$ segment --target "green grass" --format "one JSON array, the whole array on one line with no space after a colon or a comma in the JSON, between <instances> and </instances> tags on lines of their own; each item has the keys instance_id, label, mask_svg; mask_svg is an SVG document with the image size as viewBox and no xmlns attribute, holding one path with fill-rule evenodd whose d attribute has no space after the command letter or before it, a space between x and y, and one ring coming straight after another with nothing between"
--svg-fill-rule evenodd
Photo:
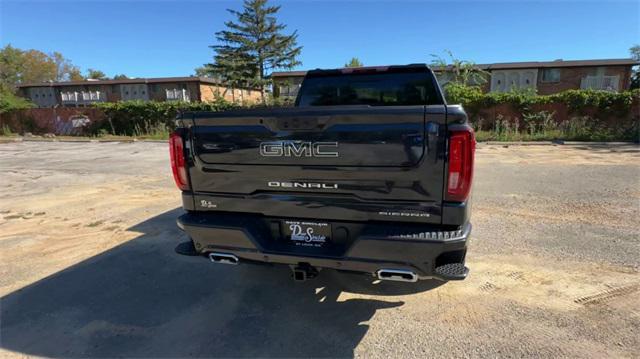
<instances>
[{"instance_id":1,"label":"green grass","mask_svg":"<svg viewBox=\"0 0 640 359\"><path fill-rule=\"evenodd\" d=\"M9 126L5 124L4 123L0 129L0 136L9 137L15 137L16 135L17 134L13 133Z\"/></svg>"},{"instance_id":2,"label":"green grass","mask_svg":"<svg viewBox=\"0 0 640 359\"><path fill-rule=\"evenodd\" d=\"M164 128L159 128L153 129L147 132L148 133L143 133L136 137L143 139L164 140L168 140L171 132L166 127Z\"/></svg>"},{"instance_id":3,"label":"green grass","mask_svg":"<svg viewBox=\"0 0 640 359\"><path fill-rule=\"evenodd\" d=\"M49 141L89 141L93 140L104 141L120 141L127 142L125 141L144 140L168 140L169 135L156 134L154 135L130 136L118 135L111 135L89 136L67 136L63 135L57 136L53 138L49 138L40 136L31 138L36 138L40 140ZM17 135L5 136L0 134L0 141L5 140L10 141L14 141L21 136Z\"/></svg>"},{"instance_id":4,"label":"green grass","mask_svg":"<svg viewBox=\"0 0 640 359\"><path fill-rule=\"evenodd\" d=\"M134 127L134 131L135 137L143 139L163 140L168 139L171 132L169 128L163 123L158 123L154 125L146 121L142 126L137 125Z\"/></svg>"},{"instance_id":5,"label":"green grass","mask_svg":"<svg viewBox=\"0 0 640 359\"><path fill-rule=\"evenodd\" d=\"M591 141L600 142L623 141L630 141L637 142L638 138L634 138L628 134L613 133L608 131L599 131L579 133L568 133L564 131L556 130L543 131L531 134L511 131L507 132L501 132L480 130L476 132L476 139L481 142L486 141L503 141L508 142L531 141Z\"/></svg>"},{"instance_id":6,"label":"green grass","mask_svg":"<svg viewBox=\"0 0 640 359\"><path fill-rule=\"evenodd\" d=\"M478 141L590 141L604 142L613 141L639 141L640 135L637 123L626 123L622 121L614 125L607 124L588 116L576 116L560 122L554 120L555 113L543 111L526 115L521 119L506 120L501 114L497 116L490 130L478 130L475 135ZM482 120L475 123L475 127L481 127Z\"/></svg>"}]
</instances>

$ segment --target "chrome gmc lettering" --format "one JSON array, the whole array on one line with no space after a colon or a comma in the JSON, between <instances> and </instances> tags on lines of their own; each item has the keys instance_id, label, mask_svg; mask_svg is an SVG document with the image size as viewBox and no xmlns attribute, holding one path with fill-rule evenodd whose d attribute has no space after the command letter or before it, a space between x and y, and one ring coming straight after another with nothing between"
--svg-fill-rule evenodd
<instances>
[{"instance_id":1,"label":"chrome gmc lettering","mask_svg":"<svg viewBox=\"0 0 640 359\"><path fill-rule=\"evenodd\" d=\"M296 141L274 141L272 142L264 142L260 143L260 155L266 157L339 157L338 152L332 149L338 149L338 142L318 142Z\"/></svg>"}]
</instances>

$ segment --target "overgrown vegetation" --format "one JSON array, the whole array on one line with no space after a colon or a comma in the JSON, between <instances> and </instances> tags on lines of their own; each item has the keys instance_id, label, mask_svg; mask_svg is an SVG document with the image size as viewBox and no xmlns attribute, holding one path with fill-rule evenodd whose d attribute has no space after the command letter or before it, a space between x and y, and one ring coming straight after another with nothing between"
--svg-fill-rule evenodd
<instances>
[{"instance_id":1,"label":"overgrown vegetation","mask_svg":"<svg viewBox=\"0 0 640 359\"><path fill-rule=\"evenodd\" d=\"M618 93L590 90L570 90L555 94L541 96L532 91L515 91L503 93L483 93L479 87L451 83L446 86L447 99L450 104L462 104L467 112L480 140L517 141L548 140L613 141L617 140L632 141L640 141L638 114L630 114L633 101L640 101L640 89ZM552 111L540 110L547 105L556 105L557 103L566 107L568 115L566 120L559 120L556 113ZM517 115L508 117L499 112L515 113ZM491 109L497 109L497 114L492 114Z\"/></svg>"},{"instance_id":2,"label":"overgrown vegetation","mask_svg":"<svg viewBox=\"0 0 640 359\"><path fill-rule=\"evenodd\" d=\"M174 122L178 113L182 111L220 111L238 107L222 99L219 99L213 102L203 103L171 102L153 102L131 101L112 103L100 103L95 106L105 112L105 120L96 122L91 125L89 132L94 135L104 135L131 136L161 139L168 138L168 134L175 126Z\"/></svg>"},{"instance_id":3,"label":"overgrown vegetation","mask_svg":"<svg viewBox=\"0 0 640 359\"><path fill-rule=\"evenodd\" d=\"M629 113L633 101L640 101L640 90L618 93L573 90L548 96L538 96L531 92L516 92L483 94L479 88L452 84L447 87L448 103L459 103L464 106L476 131L478 140L513 141L558 140L595 141L638 141L640 137L638 115ZM93 122L84 134L101 137L128 136L151 139L166 139L175 125L174 121L179 111L220 111L241 107L221 99L208 103L161 102L132 101L112 103L100 103L95 106L104 112L104 119ZM31 117L26 116L22 121L23 131L41 133ZM544 104L555 108L557 103L564 105L569 114L565 113L560 116L553 110L546 110ZM260 106L280 106L287 105L279 98ZM4 136L20 130L5 126L0 130Z\"/></svg>"},{"instance_id":4,"label":"overgrown vegetation","mask_svg":"<svg viewBox=\"0 0 640 359\"><path fill-rule=\"evenodd\" d=\"M14 134L10 127L8 125L4 124L2 124L2 126L0 128L0 136L13 136Z\"/></svg>"},{"instance_id":5,"label":"overgrown vegetation","mask_svg":"<svg viewBox=\"0 0 640 359\"><path fill-rule=\"evenodd\" d=\"M619 93L593 90L570 90L550 95L538 95L534 89L524 89L501 93L497 92L484 93L482 87L491 75L477 66L473 62L457 59L447 50L448 58L433 55L432 65L444 87L448 104L462 104L476 130L479 140L527 141L532 140L567 140L608 141L619 140L640 141L638 113L631 113L634 102L640 102L640 90L636 89ZM640 58L640 46L636 46L630 50L634 58Z\"/></svg>"},{"instance_id":6,"label":"overgrown vegetation","mask_svg":"<svg viewBox=\"0 0 640 359\"><path fill-rule=\"evenodd\" d=\"M446 87L446 97L449 104L462 104L469 113L476 113L482 109L498 105L506 104L523 111L530 109L534 105L539 105L555 103L561 103L567 106L570 110L578 112L586 108L597 108L603 111L620 111L622 115L629 110L634 98L638 98L640 93L638 89L619 93L593 90L570 90L550 95L537 95L532 89L500 93L496 92L488 93L483 93L479 86L468 86L450 82Z\"/></svg>"},{"instance_id":7,"label":"overgrown vegetation","mask_svg":"<svg viewBox=\"0 0 640 359\"><path fill-rule=\"evenodd\" d=\"M465 86L481 85L487 82L490 77L490 73L480 68L472 61L457 59L449 49L444 51L448 58L443 57L435 54L431 54L432 59L431 64L438 77L438 80L442 83L446 82L448 84L457 84Z\"/></svg>"},{"instance_id":8,"label":"overgrown vegetation","mask_svg":"<svg viewBox=\"0 0 640 359\"><path fill-rule=\"evenodd\" d=\"M631 122L624 126L608 126L602 122L590 116L577 116L571 117L567 120L558 122L554 117L554 113L542 111L527 116L522 119L517 118L509 120L499 114L490 129L483 129L481 121L474 124L477 130L476 135L478 141L538 141L542 140L551 141L559 140L568 141L638 141L639 128L637 122Z\"/></svg>"},{"instance_id":9,"label":"overgrown vegetation","mask_svg":"<svg viewBox=\"0 0 640 359\"><path fill-rule=\"evenodd\" d=\"M9 89L5 85L0 84L0 114L5 113L16 110L21 110L30 108L34 107L34 104L26 99L16 95Z\"/></svg>"}]
</instances>

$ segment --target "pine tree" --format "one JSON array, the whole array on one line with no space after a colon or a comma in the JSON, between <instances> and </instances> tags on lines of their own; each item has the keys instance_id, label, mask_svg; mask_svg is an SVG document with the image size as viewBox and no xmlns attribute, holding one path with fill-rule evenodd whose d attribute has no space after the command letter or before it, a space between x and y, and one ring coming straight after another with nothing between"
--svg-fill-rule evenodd
<instances>
[{"instance_id":1,"label":"pine tree","mask_svg":"<svg viewBox=\"0 0 640 359\"><path fill-rule=\"evenodd\" d=\"M364 66L362 62L356 57L353 57L349 62L344 65L344 67L360 67Z\"/></svg>"},{"instance_id":2,"label":"pine tree","mask_svg":"<svg viewBox=\"0 0 640 359\"><path fill-rule=\"evenodd\" d=\"M234 88L241 87L257 87L261 89L262 101L265 101L265 89L269 82L266 74L276 69L291 69L302 63L297 59L301 52L302 47L297 45L297 30L289 35L282 34L287 25L278 23L275 15L279 10L281 6L267 6L267 0L244 0L243 11L227 10L238 19L225 22L226 29L216 33L217 45L210 46L216 53L214 57L214 63L207 66L220 78Z\"/></svg>"}]
</instances>

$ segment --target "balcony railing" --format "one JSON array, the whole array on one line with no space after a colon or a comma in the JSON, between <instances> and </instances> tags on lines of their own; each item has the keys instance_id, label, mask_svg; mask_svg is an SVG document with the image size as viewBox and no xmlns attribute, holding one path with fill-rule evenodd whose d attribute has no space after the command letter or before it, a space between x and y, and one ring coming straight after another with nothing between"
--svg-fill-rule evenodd
<instances>
[{"instance_id":1,"label":"balcony railing","mask_svg":"<svg viewBox=\"0 0 640 359\"><path fill-rule=\"evenodd\" d=\"M61 92L61 99L63 104L85 104L89 103L105 101L106 99L105 94L99 91L84 91L80 92Z\"/></svg>"},{"instance_id":2,"label":"balcony railing","mask_svg":"<svg viewBox=\"0 0 640 359\"><path fill-rule=\"evenodd\" d=\"M61 99L63 103L77 103L79 97L77 92L62 92L61 95Z\"/></svg>"},{"instance_id":3,"label":"balcony railing","mask_svg":"<svg viewBox=\"0 0 640 359\"><path fill-rule=\"evenodd\" d=\"M87 92L82 92L82 100L86 102L104 101L104 94L103 94L99 91L91 91Z\"/></svg>"},{"instance_id":4,"label":"balcony railing","mask_svg":"<svg viewBox=\"0 0 640 359\"><path fill-rule=\"evenodd\" d=\"M190 96L189 92L185 89L167 89L166 92L166 97L167 101L179 101L190 102Z\"/></svg>"},{"instance_id":5,"label":"balcony railing","mask_svg":"<svg viewBox=\"0 0 640 359\"><path fill-rule=\"evenodd\" d=\"M581 79L581 89L589 89L611 91L619 91L619 76L587 76Z\"/></svg>"}]
</instances>

